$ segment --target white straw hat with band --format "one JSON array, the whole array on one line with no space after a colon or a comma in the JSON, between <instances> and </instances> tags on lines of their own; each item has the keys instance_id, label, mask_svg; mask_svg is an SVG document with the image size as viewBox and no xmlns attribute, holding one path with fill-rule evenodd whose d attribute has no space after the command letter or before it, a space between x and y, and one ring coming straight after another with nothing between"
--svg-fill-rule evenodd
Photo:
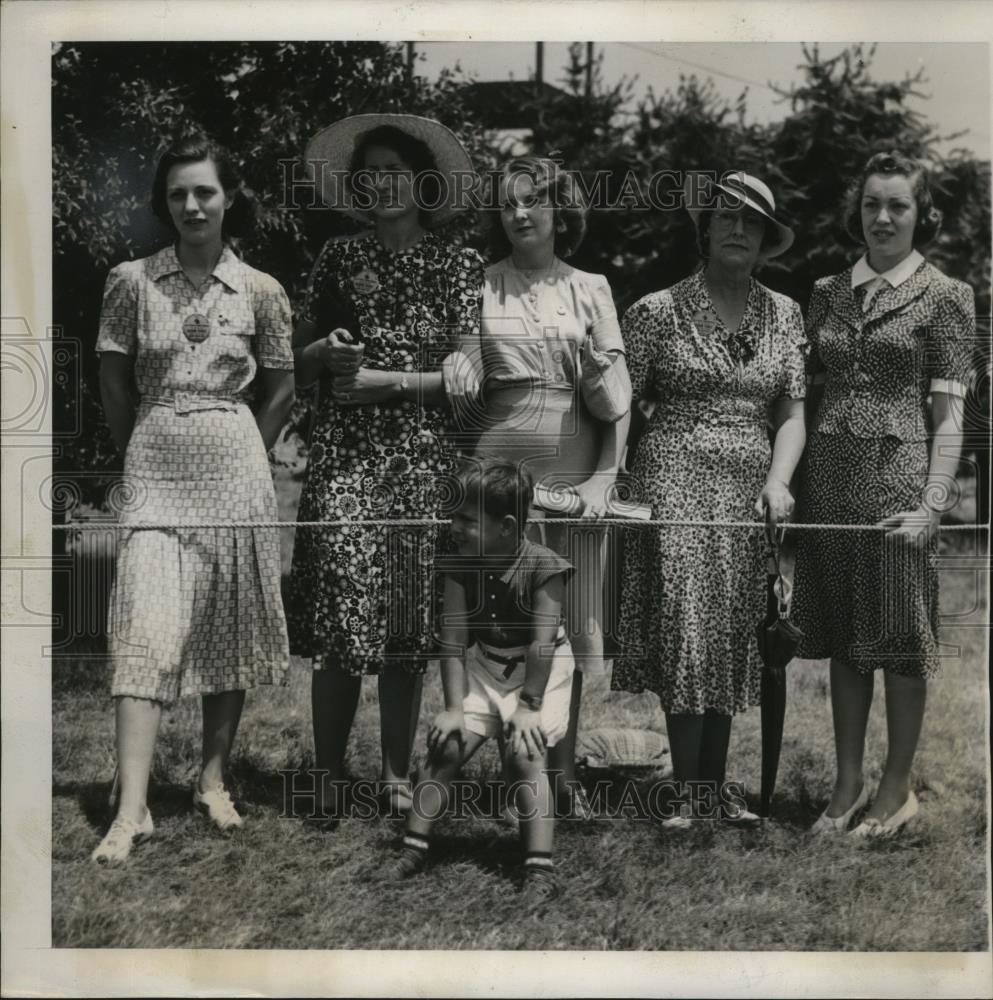
<instances>
[{"instance_id":1,"label":"white straw hat with band","mask_svg":"<svg viewBox=\"0 0 993 1000\"><path fill-rule=\"evenodd\" d=\"M767 185L756 177L740 170L724 174L719 180L703 172L688 174L684 186L684 204L695 225L699 229L699 218L702 212L718 208L733 209L747 206L766 218L778 234L778 240L763 248L762 255L769 259L787 251L794 241L793 230L775 218L776 208L773 193Z\"/></svg>"},{"instance_id":2,"label":"white straw hat with band","mask_svg":"<svg viewBox=\"0 0 993 1000\"><path fill-rule=\"evenodd\" d=\"M317 192L322 201L331 208L368 222L368 214L353 206L353 195L345 180L349 174L355 147L364 134L383 126L391 126L424 143L430 151L440 176L442 198L438 207L424 206L430 213L432 226L441 225L471 206L471 194L479 182L469 154L453 132L436 120L411 114L375 113L351 116L326 127L314 136L307 145L304 158L309 174L318 185Z\"/></svg>"}]
</instances>

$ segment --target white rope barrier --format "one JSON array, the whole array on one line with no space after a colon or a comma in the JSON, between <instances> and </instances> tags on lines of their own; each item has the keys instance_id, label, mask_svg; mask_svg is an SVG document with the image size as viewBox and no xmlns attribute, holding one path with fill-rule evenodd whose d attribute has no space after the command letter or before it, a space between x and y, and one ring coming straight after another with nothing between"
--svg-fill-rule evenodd
<instances>
[{"instance_id":1,"label":"white rope barrier","mask_svg":"<svg viewBox=\"0 0 993 1000\"><path fill-rule=\"evenodd\" d=\"M350 519L315 521L230 521L226 522L199 520L183 521L122 523L115 521L86 521L52 525L52 531L110 531L154 530L276 528L379 527L438 527L450 524L449 520L422 518L396 518L392 519ZM528 521L533 524L571 524L589 527L601 524L620 524L629 526L766 530L768 526L765 522L664 519L647 520L617 517L549 517ZM892 529L879 524L840 524L789 523L780 526L790 531L884 532ZM989 526L976 524L954 524L936 526L941 533L966 531L989 532Z\"/></svg>"}]
</instances>

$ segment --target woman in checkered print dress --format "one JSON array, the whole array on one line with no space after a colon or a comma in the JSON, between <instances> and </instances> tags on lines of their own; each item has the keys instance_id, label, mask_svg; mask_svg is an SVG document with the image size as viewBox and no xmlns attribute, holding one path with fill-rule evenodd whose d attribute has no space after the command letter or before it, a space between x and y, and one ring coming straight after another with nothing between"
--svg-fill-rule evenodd
<instances>
[{"instance_id":1,"label":"woman in checkered print dress","mask_svg":"<svg viewBox=\"0 0 993 1000\"><path fill-rule=\"evenodd\" d=\"M122 523L216 522L217 527L130 531L121 536L108 631L116 706L120 800L116 819L92 859L111 864L125 860L133 842L151 835L154 826L146 804L147 787L162 706L189 694L203 697L203 760L193 795L196 806L224 831L242 823L222 780L248 686L283 682L288 668L288 643L280 593L280 541L272 529L228 528L226 522L276 520L277 508L266 453L278 435L294 399L290 313L287 297L277 281L240 261L225 240L244 231L252 216L229 154L201 136L180 140L161 157L153 185L153 209L176 233L176 243L153 256L114 267L106 284L97 348L101 356L101 389L109 427L125 458L125 471L136 500L122 515ZM249 387L256 384L255 412L249 409Z\"/></svg>"}]
</instances>

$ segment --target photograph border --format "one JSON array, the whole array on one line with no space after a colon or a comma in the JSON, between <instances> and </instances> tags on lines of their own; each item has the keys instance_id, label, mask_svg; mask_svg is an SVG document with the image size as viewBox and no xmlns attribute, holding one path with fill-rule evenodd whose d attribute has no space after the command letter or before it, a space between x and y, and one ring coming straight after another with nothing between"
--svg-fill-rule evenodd
<instances>
[{"instance_id":1,"label":"photograph border","mask_svg":"<svg viewBox=\"0 0 993 1000\"><path fill-rule=\"evenodd\" d=\"M993 986L990 946L978 953L664 952L389 952L396 961L377 962L379 952L51 949L51 665L41 653L50 601L51 514L37 503L38 485L51 470L50 412L43 414L35 434L7 437L3 443L4 479L20 483L20 492L3 489L2 764L3 995L8 996L258 995L609 996L923 996L990 996ZM526 3L510 0L402 4L372 0L329 3L228 0L82 0L63 3L16 0L3 5L2 291L4 337L45 338L51 326L50 42L62 40L193 40L342 39L471 41L596 40L723 41L986 41L993 41L993 5L983 0L944 0L936 18L937 0L864 5L854 2L630 2L626 0ZM5 412L28 412L46 386L4 372Z\"/></svg>"}]
</instances>

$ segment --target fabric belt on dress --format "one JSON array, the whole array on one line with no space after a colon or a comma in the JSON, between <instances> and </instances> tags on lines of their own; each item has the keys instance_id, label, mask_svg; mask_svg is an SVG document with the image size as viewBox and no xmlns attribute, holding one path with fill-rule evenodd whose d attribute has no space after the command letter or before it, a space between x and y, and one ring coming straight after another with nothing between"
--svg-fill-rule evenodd
<instances>
[{"instance_id":1,"label":"fabric belt on dress","mask_svg":"<svg viewBox=\"0 0 993 1000\"><path fill-rule=\"evenodd\" d=\"M669 401L655 405L651 418L653 422L668 419L679 420L696 425L704 416L706 401ZM723 426L749 427L753 425L764 426L767 419L765 411L757 408L748 412L720 411L711 410L705 413L705 423Z\"/></svg>"},{"instance_id":2,"label":"fabric belt on dress","mask_svg":"<svg viewBox=\"0 0 993 1000\"><path fill-rule=\"evenodd\" d=\"M213 410L235 411L239 406L247 405L244 400L232 396L210 395L182 391L172 394L149 396L141 396L140 405L173 407L177 414Z\"/></svg>"},{"instance_id":3,"label":"fabric belt on dress","mask_svg":"<svg viewBox=\"0 0 993 1000\"><path fill-rule=\"evenodd\" d=\"M480 649L486 658L504 667L504 678L508 679L516 667L527 659L527 653L523 652L513 656L506 657L494 652L493 648L477 640ZM567 642L567 636L561 631L554 643L554 648L559 648Z\"/></svg>"}]
</instances>

